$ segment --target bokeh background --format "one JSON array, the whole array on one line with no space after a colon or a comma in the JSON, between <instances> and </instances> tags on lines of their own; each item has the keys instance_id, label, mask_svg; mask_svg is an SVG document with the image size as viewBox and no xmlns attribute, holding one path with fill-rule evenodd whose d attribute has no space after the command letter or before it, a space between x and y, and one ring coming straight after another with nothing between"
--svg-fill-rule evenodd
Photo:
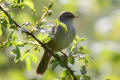
<instances>
[{"instance_id":1,"label":"bokeh background","mask_svg":"<svg viewBox=\"0 0 120 80\"><path fill-rule=\"evenodd\" d=\"M77 32L78 35L86 38L87 40L87 48L89 53L95 60L95 62L91 61L89 61L88 66L88 75L91 76L92 80L103 80L107 79L116 80L120 80L120 0L53 0L54 4L54 6L52 8L53 12L52 13L51 19L55 19L58 17L59 13L65 10L70 11L76 15L79 16L79 19L76 19L74 22ZM38 79L35 73L35 68L36 70L37 63L32 63L32 70L28 70L26 69L26 65L24 61L22 62L14 63L14 56L12 55L10 55L9 49L5 49L7 48L3 49L0 49L0 80L41 80L39 79ZM12 11L16 21L20 24L22 24L28 21L32 22L34 24L37 19L39 19L42 13L43 7L47 5L51 1L49 0L33 0L34 4L34 6L38 15L35 17L30 9L26 6L25 7L22 11L20 10L14 10ZM59 73L51 71L52 70L47 70L46 74L44 75L44 79L42 80L57 80L54 78L59 77ZM7 31L5 34L5 31L2 37L0 37L0 42L1 42L5 41L7 36ZM42 53L42 51L38 54L37 55L41 57ZM39 58L38 61L39 63ZM57 68L60 69L62 68Z\"/></svg>"}]
</instances>

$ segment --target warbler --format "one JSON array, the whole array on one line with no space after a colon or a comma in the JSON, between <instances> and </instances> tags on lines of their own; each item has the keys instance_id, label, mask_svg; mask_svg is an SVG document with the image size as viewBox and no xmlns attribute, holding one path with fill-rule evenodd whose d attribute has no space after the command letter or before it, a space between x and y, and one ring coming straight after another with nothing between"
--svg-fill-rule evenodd
<instances>
[{"instance_id":1,"label":"warbler","mask_svg":"<svg viewBox=\"0 0 120 80\"><path fill-rule=\"evenodd\" d=\"M66 12L61 13L58 19L60 22L66 25L66 32L61 25L55 26L52 28L52 33L54 34L54 38L53 36L52 38L47 44L48 47L54 52L58 52L66 48L71 44L74 39L76 35L76 31L74 26L73 25L73 21L76 17L75 15L68 11L64 11ZM36 73L39 75L43 75L47 68L49 63L52 56L47 50L44 50L44 53L40 62L37 68Z\"/></svg>"}]
</instances>

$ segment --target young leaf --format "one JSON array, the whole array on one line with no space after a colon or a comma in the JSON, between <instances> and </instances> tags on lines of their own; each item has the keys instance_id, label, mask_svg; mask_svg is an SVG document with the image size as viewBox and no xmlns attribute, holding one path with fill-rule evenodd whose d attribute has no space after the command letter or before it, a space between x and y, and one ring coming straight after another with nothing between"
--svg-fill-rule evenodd
<instances>
[{"instance_id":1,"label":"young leaf","mask_svg":"<svg viewBox=\"0 0 120 80\"><path fill-rule=\"evenodd\" d=\"M25 47L23 46L28 43L21 41L19 42L17 42L16 45L21 47Z\"/></svg>"},{"instance_id":2,"label":"young leaf","mask_svg":"<svg viewBox=\"0 0 120 80\"><path fill-rule=\"evenodd\" d=\"M13 23L13 21L10 15L8 16L9 24L12 25Z\"/></svg>"},{"instance_id":3,"label":"young leaf","mask_svg":"<svg viewBox=\"0 0 120 80\"><path fill-rule=\"evenodd\" d=\"M96 60L91 56L88 57L94 62L96 62Z\"/></svg>"},{"instance_id":4,"label":"young leaf","mask_svg":"<svg viewBox=\"0 0 120 80\"><path fill-rule=\"evenodd\" d=\"M91 77L86 75L83 75L84 80L91 80Z\"/></svg>"},{"instance_id":5,"label":"young leaf","mask_svg":"<svg viewBox=\"0 0 120 80\"><path fill-rule=\"evenodd\" d=\"M16 29L16 27L13 23L12 25L10 25L11 30L12 29Z\"/></svg>"},{"instance_id":6,"label":"young leaf","mask_svg":"<svg viewBox=\"0 0 120 80\"><path fill-rule=\"evenodd\" d=\"M67 26L63 23L62 23L58 20L55 21L56 25L56 26L60 26L59 25L63 28L64 32L67 32Z\"/></svg>"},{"instance_id":7,"label":"young leaf","mask_svg":"<svg viewBox=\"0 0 120 80\"><path fill-rule=\"evenodd\" d=\"M7 20L3 19L1 21L1 25L6 28L7 28L8 23Z\"/></svg>"},{"instance_id":8,"label":"young leaf","mask_svg":"<svg viewBox=\"0 0 120 80\"><path fill-rule=\"evenodd\" d=\"M60 62L60 65L63 67L67 66L68 62L67 58L65 57L64 56Z\"/></svg>"},{"instance_id":9,"label":"young leaf","mask_svg":"<svg viewBox=\"0 0 120 80\"><path fill-rule=\"evenodd\" d=\"M21 56L20 60L23 61L29 54L30 50L26 50L22 56Z\"/></svg>"},{"instance_id":10,"label":"young leaf","mask_svg":"<svg viewBox=\"0 0 120 80\"><path fill-rule=\"evenodd\" d=\"M49 9L51 9L53 5L53 2L50 2L48 6Z\"/></svg>"},{"instance_id":11,"label":"young leaf","mask_svg":"<svg viewBox=\"0 0 120 80\"><path fill-rule=\"evenodd\" d=\"M78 49L82 50L87 49L85 48L87 47L83 46Z\"/></svg>"},{"instance_id":12,"label":"young leaf","mask_svg":"<svg viewBox=\"0 0 120 80\"><path fill-rule=\"evenodd\" d=\"M6 46L7 48L12 45L12 41L11 43L12 39L11 41L14 31L12 31L9 36L8 39Z\"/></svg>"},{"instance_id":13,"label":"young leaf","mask_svg":"<svg viewBox=\"0 0 120 80\"><path fill-rule=\"evenodd\" d=\"M87 39L85 38L80 38L80 41L85 41Z\"/></svg>"},{"instance_id":14,"label":"young leaf","mask_svg":"<svg viewBox=\"0 0 120 80\"><path fill-rule=\"evenodd\" d=\"M74 64L75 60L73 56L70 56L68 59L68 61L72 64Z\"/></svg>"},{"instance_id":15,"label":"young leaf","mask_svg":"<svg viewBox=\"0 0 120 80\"><path fill-rule=\"evenodd\" d=\"M0 44L0 48L2 48L2 44Z\"/></svg>"},{"instance_id":16,"label":"young leaf","mask_svg":"<svg viewBox=\"0 0 120 80\"><path fill-rule=\"evenodd\" d=\"M66 34L67 31L67 27L64 23L60 23L60 25L63 29Z\"/></svg>"},{"instance_id":17,"label":"young leaf","mask_svg":"<svg viewBox=\"0 0 120 80\"><path fill-rule=\"evenodd\" d=\"M56 26L60 25L60 21L58 20L55 21L56 25ZM54 21L54 20L53 19L53 21Z\"/></svg>"},{"instance_id":18,"label":"young leaf","mask_svg":"<svg viewBox=\"0 0 120 80\"><path fill-rule=\"evenodd\" d=\"M19 47L16 46L16 51L17 55L16 60L20 60L18 59L22 56L21 55Z\"/></svg>"},{"instance_id":19,"label":"young leaf","mask_svg":"<svg viewBox=\"0 0 120 80\"><path fill-rule=\"evenodd\" d=\"M7 48L13 44L9 41L8 41L6 46Z\"/></svg>"},{"instance_id":20,"label":"young leaf","mask_svg":"<svg viewBox=\"0 0 120 80\"><path fill-rule=\"evenodd\" d=\"M31 60L35 63L36 63L38 59L37 60L37 56L33 53L31 55L30 53Z\"/></svg>"},{"instance_id":21,"label":"young leaf","mask_svg":"<svg viewBox=\"0 0 120 80\"><path fill-rule=\"evenodd\" d=\"M2 34L1 23L0 26L0 37Z\"/></svg>"},{"instance_id":22,"label":"young leaf","mask_svg":"<svg viewBox=\"0 0 120 80\"><path fill-rule=\"evenodd\" d=\"M61 80L66 80L66 71L63 71L61 75Z\"/></svg>"},{"instance_id":23,"label":"young leaf","mask_svg":"<svg viewBox=\"0 0 120 80\"><path fill-rule=\"evenodd\" d=\"M73 80L73 78L69 72L70 71L66 70L64 71L63 71L61 75L61 79L59 80Z\"/></svg>"},{"instance_id":24,"label":"young leaf","mask_svg":"<svg viewBox=\"0 0 120 80\"><path fill-rule=\"evenodd\" d=\"M84 63L87 64L88 64L88 60L85 58L84 59Z\"/></svg>"},{"instance_id":25,"label":"young leaf","mask_svg":"<svg viewBox=\"0 0 120 80\"><path fill-rule=\"evenodd\" d=\"M35 11L34 5L32 1L30 0L24 0L24 4L28 6L32 11Z\"/></svg>"},{"instance_id":26,"label":"young leaf","mask_svg":"<svg viewBox=\"0 0 120 80\"><path fill-rule=\"evenodd\" d=\"M80 72L81 70L82 75L86 75L87 74L87 70L85 65L82 66Z\"/></svg>"},{"instance_id":27,"label":"young leaf","mask_svg":"<svg viewBox=\"0 0 120 80\"><path fill-rule=\"evenodd\" d=\"M26 66L28 70L31 70L31 62L30 57L27 57L26 62Z\"/></svg>"},{"instance_id":28,"label":"young leaf","mask_svg":"<svg viewBox=\"0 0 120 80\"><path fill-rule=\"evenodd\" d=\"M80 80L80 75L76 75L77 80Z\"/></svg>"},{"instance_id":29,"label":"young leaf","mask_svg":"<svg viewBox=\"0 0 120 80\"><path fill-rule=\"evenodd\" d=\"M34 53L39 53L40 51L39 47L38 46L34 48Z\"/></svg>"},{"instance_id":30,"label":"young leaf","mask_svg":"<svg viewBox=\"0 0 120 80\"><path fill-rule=\"evenodd\" d=\"M24 8L24 4L22 3L18 3L20 4L16 4L12 5L12 8L18 8L23 9Z\"/></svg>"},{"instance_id":31,"label":"young leaf","mask_svg":"<svg viewBox=\"0 0 120 80\"><path fill-rule=\"evenodd\" d=\"M44 42L45 43L46 43L51 40L51 36L50 38L48 34L44 34L40 33L39 35L36 35L40 41Z\"/></svg>"},{"instance_id":32,"label":"young leaf","mask_svg":"<svg viewBox=\"0 0 120 80\"><path fill-rule=\"evenodd\" d=\"M19 48L19 47L16 46L16 49L13 49L11 53L14 54L16 54L15 61L16 64L18 62L20 57L21 57L21 52Z\"/></svg>"},{"instance_id":33,"label":"young leaf","mask_svg":"<svg viewBox=\"0 0 120 80\"><path fill-rule=\"evenodd\" d=\"M51 65L52 63L52 70L54 70L59 64L57 60L56 59L52 59L50 63Z\"/></svg>"}]
</instances>

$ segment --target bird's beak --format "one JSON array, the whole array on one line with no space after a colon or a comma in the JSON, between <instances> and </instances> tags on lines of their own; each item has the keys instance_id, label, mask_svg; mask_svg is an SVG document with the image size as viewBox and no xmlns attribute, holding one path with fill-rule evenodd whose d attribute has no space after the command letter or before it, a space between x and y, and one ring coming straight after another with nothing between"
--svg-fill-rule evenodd
<instances>
[{"instance_id":1,"label":"bird's beak","mask_svg":"<svg viewBox=\"0 0 120 80\"><path fill-rule=\"evenodd\" d=\"M75 18L79 18L79 16L75 16Z\"/></svg>"}]
</instances>

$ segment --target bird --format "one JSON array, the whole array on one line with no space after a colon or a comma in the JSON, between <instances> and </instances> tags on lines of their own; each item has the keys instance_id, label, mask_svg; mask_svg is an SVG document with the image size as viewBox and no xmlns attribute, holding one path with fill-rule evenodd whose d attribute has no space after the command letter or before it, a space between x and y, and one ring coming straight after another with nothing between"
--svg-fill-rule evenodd
<instances>
[{"instance_id":1,"label":"bird","mask_svg":"<svg viewBox=\"0 0 120 80\"><path fill-rule=\"evenodd\" d=\"M62 23L66 25L67 31L65 31L61 25L55 26L52 28L52 33L54 34L54 38L53 36L50 41L46 44L53 52L59 52L68 47L73 41L76 35L76 31L74 26L73 23L73 22L76 17L74 14L68 11L63 11L65 12L62 12L58 18L58 20ZM52 57L52 55L50 55L48 51L44 49L44 53L40 62L38 65L37 69L36 70L36 74L42 76L45 72Z\"/></svg>"}]
</instances>

